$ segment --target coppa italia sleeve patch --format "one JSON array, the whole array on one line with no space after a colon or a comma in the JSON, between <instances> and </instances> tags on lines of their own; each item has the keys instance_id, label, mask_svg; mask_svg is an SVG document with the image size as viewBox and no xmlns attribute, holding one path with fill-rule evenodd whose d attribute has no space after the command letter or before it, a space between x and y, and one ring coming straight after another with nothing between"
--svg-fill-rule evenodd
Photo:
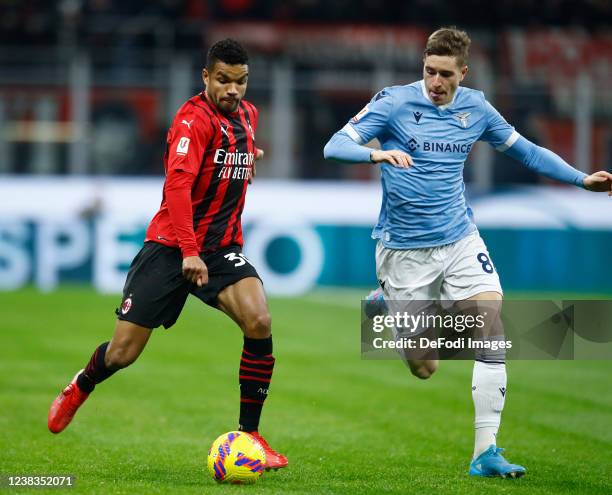
<instances>
[{"instance_id":1,"label":"coppa italia sleeve patch","mask_svg":"<svg viewBox=\"0 0 612 495\"><path fill-rule=\"evenodd\" d=\"M369 112L369 105L367 105L350 120L354 123L360 122L358 121Z\"/></svg>"},{"instance_id":2,"label":"coppa italia sleeve patch","mask_svg":"<svg viewBox=\"0 0 612 495\"><path fill-rule=\"evenodd\" d=\"M181 137L177 145L176 153L179 154L186 155L188 151L190 140L189 138L185 137Z\"/></svg>"}]
</instances>

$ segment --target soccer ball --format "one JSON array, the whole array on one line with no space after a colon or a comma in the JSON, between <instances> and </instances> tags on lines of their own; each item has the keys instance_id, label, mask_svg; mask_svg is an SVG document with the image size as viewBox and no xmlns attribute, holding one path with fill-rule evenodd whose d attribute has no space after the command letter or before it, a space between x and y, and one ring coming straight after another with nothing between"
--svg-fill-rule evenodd
<instances>
[{"instance_id":1,"label":"soccer ball","mask_svg":"<svg viewBox=\"0 0 612 495\"><path fill-rule=\"evenodd\" d=\"M265 452L259 443L249 433L238 431L232 431L219 436L213 443L209 451L207 462L208 470L216 481L221 483L250 484L255 483L263 473L265 462Z\"/></svg>"}]
</instances>

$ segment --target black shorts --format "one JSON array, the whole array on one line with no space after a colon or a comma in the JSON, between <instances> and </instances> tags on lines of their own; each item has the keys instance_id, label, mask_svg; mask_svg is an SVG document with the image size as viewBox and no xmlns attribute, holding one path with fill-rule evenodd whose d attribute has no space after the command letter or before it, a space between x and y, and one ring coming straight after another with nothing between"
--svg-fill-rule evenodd
<instances>
[{"instance_id":1,"label":"black shorts","mask_svg":"<svg viewBox=\"0 0 612 495\"><path fill-rule=\"evenodd\" d=\"M234 245L209 253L199 254L208 267L208 283L201 288L185 279L182 273L182 255L180 249L170 247L154 242L146 242L131 264L123 291L122 305L115 310L118 318L148 328L155 328L162 325L167 328L173 325L179 317L188 295L192 294L210 306L217 307L217 296L226 287L248 277L255 277L261 280L256 270L241 252L241 247Z\"/></svg>"}]
</instances>

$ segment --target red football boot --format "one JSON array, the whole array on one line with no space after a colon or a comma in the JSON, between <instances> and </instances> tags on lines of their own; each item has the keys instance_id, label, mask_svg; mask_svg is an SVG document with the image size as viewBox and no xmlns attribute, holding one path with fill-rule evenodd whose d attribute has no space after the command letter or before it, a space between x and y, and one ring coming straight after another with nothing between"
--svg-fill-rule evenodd
<instances>
[{"instance_id":1,"label":"red football boot","mask_svg":"<svg viewBox=\"0 0 612 495\"><path fill-rule=\"evenodd\" d=\"M266 455L265 468L267 470L273 469L275 470L286 467L288 465L288 461L287 457L279 453L272 449L264 438L257 432L249 432L260 444L264 450Z\"/></svg>"},{"instance_id":2,"label":"red football boot","mask_svg":"<svg viewBox=\"0 0 612 495\"><path fill-rule=\"evenodd\" d=\"M48 416L48 428L53 433L59 433L65 429L71 421L78 409L88 397L90 395L80 390L76 383L77 376L84 370L80 370L73 379L56 398L51 405Z\"/></svg>"}]
</instances>

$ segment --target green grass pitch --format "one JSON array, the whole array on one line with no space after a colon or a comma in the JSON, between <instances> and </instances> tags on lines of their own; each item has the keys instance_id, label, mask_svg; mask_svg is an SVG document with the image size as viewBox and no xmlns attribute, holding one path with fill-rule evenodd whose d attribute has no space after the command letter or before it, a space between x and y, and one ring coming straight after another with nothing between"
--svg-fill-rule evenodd
<instances>
[{"instance_id":1,"label":"green grass pitch","mask_svg":"<svg viewBox=\"0 0 612 495\"><path fill-rule=\"evenodd\" d=\"M444 362L432 380L417 381L399 361L364 361L360 359L359 294L333 291L292 299L270 300L277 362L270 396L264 410L261 430L275 448L287 454L291 465L286 469L265 474L255 486L218 486L206 472L205 461L210 442L219 434L236 428L238 401L237 372L242 334L228 318L196 301L189 302L179 322L169 331L157 330L139 361L98 387L65 432L56 436L47 432L46 421L49 403L87 360L96 345L111 336L118 297L99 295L88 289L66 288L48 295L31 290L0 294L0 474L75 474L77 483L70 489L54 489L52 493L146 493L353 494L368 493L472 494L487 493L562 494L611 493L612 477L612 362L512 362L508 365L509 389L499 439L510 461L526 465L529 474L521 480L473 479L466 474L472 446L471 362Z\"/></svg>"}]
</instances>

